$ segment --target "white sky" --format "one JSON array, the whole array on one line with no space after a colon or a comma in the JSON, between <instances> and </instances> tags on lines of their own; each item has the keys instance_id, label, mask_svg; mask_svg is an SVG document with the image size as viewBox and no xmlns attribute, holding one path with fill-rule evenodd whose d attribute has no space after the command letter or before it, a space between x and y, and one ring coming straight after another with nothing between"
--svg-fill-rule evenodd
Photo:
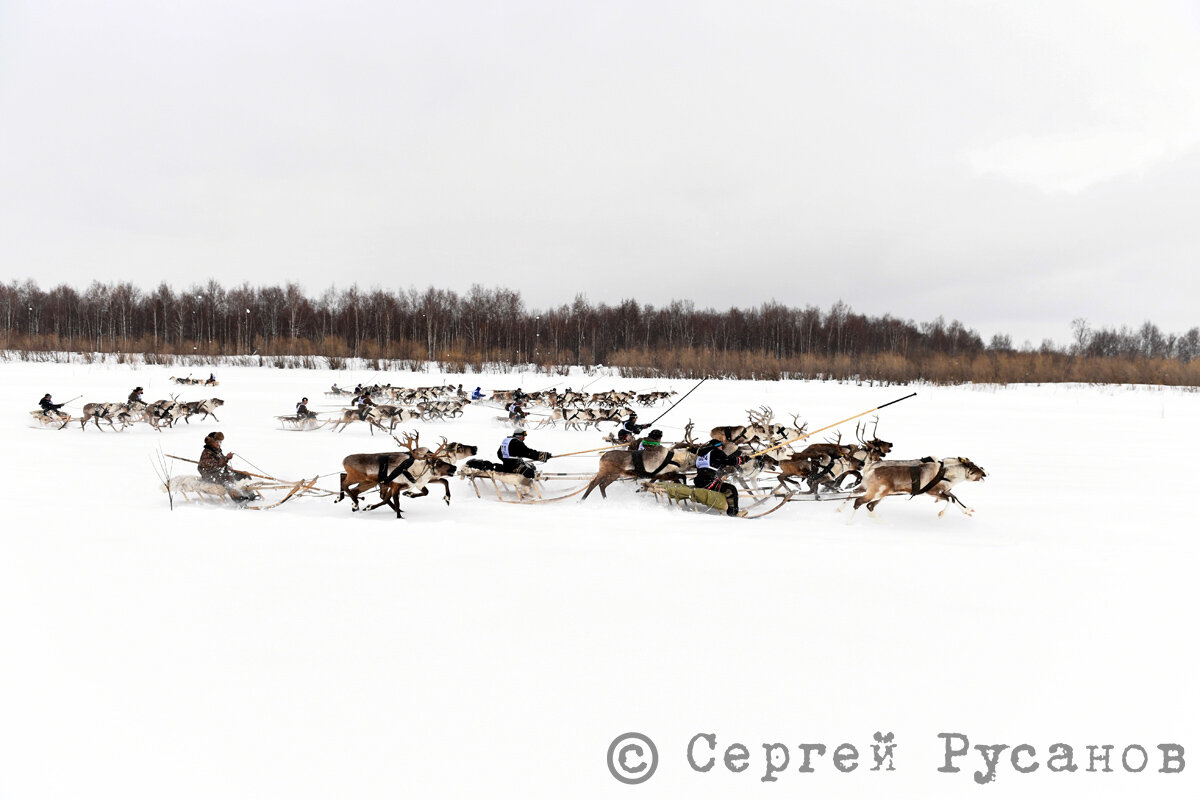
<instances>
[{"instance_id":1,"label":"white sky","mask_svg":"<svg viewBox=\"0 0 1200 800\"><path fill-rule=\"evenodd\" d=\"M983 334L1066 341L1075 316L1103 326L1153 321L1176 332L1198 325L1196 264L1200 241L1200 7L1194 2L937 2L459 2L327 2L0 0L0 279L35 277L43 285L117 279L185 286L212 276L225 283L299 281L315 294L328 285L467 288L474 282L518 288L532 307L569 302L578 291L609 303L629 296L657 305L688 297L703 306L848 302L857 311L923 320L957 317Z\"/></svg>"}]
</instances>

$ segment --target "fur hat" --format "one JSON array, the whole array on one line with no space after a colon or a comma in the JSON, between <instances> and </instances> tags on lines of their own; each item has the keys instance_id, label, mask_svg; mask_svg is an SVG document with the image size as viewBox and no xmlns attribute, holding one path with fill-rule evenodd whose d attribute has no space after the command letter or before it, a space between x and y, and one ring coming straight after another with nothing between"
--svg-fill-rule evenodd
<instances>
[{"instance_id":1,"label":"fur hat","mask_svg":"<svg viewBox=\"0 0 1200 800\"><path fill-rule=\"evenodd\" d=\"M526 436L528 432L521 428L518 428L514 430L512 435L515 437L522 436Z\"/></svg>"},{"instance_id":2,"label":"fur hat","mask_svg":"<svg viewBox=\"0 0 1200 800\"><path fill-rule=\"evenodd\" d=\"M217 441L221 441L225 438L223 433L219 431L209 433L207 438L210 438Z\"/></svg>"}]
</instances>

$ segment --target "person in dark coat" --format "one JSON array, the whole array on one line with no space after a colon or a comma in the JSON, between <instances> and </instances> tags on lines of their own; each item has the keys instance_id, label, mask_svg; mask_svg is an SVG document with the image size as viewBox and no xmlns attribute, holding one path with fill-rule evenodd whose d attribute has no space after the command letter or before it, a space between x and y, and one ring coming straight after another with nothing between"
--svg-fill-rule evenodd
<instances>
[{"instance_id":1,"label":"person in dark coat","mask_svg":"<svg viewBox=\"0 0 1200 800\"><path fill-rule=\"evenodd\" d=\"M205 480L225 486L231 499L239 503L258 498L255 492L245 492L233 484L251 478L248 474L231 469L228 465L230 460L234 457L235 453L223 454L222 443L225 437L222 432L216 431L206 435L203 449L199 460L198 471Z\"/></svg>"},{"instance_id":2,"label":"person in dark coat","mask_svg":"<svg viewBox=\"0 0 1200 800\"><path fill-rule=\"evenodd\" d=\"M138 386L130 394L127 400L128 403L139 403L146 404L142 396L143 387Z\"/></svg>"},{"instance_id":3,"label":"person in dark coat","mask_svg":"<svg viewBox=\"0 0 1200 800\"><path fill-rule=\"evenodd\" d=\"M630 449L644 450L648 447L661 447L663 432L657 428L649 432L648 436L642 438L630 445Z\"/></svg>"},{"instance_id":4,"label":"person in dark coat","mask_svg":"<svg viewBox=\"0 0 1200 800\"><path fill-rule=\"evenodd\" d=\"M52 416L58 412L64 404L56 404L52 402L50 393L46 393L39 403L39 404L45 416Z\"/></svg>"},{"instance_id":5,"label":"person in dark coat","mask_svg":"<svg viewBox=\"0 0 1200 800\"><path fill-rule=\"evenodd\" d=\"M617 431L617 441L622 443L627 442L638 435L641 431L650 425L638 425L637 420L638 416L636 412L631 412L628 418Z\"/></svg>"},{"instance_id":6,"label":"person in dark coat","mask_svg":"<svg viewBox=\"0 0 1200 800\"><path fill-rule=\"evenodd\" d=\"M296 414L297 418L302 420L307 419L316 418L317 414L314 412L308 409L307 404L309 401L307 397L305 397L296 405Z\"/></svg>"},{"instance_id":7,"label":"person in dark coat","mask_svg":"<svg viewBox=\"0 0 1200 800\"><path fill-rule=\"evenodd\" d=\"M365 421L369 408L376 405L369 395L369 392L360 389L359 393L355 398L353 402L358 409L359 419Z\"/></svg>"},{"instance_id":8,"label":"person in dark coat","mask_svg":"<svg viewBox=\"0 0 1200 800\"><path fill-rule=\"evenodd\" d=\"M722 479L724 470L742 464L745 459L741 456L727 454L722 447L724 443L713 438L709 443L701 447L697 455L697 472L693 481L695 487L721 492L726 496L728 502L727 515L732 516L745 516L738 508L738 494L736 488Z\"/></svg>"},{"instance_id":9,"label":"person in dark coat","mask_svg":"<svg viewBox=\"0 0 1200 800\"><path fill-rule=\"evenodd\" d=\"M536 470L532 464L528 463L525 459L544 462L551 457L550 453L531 449L525 443L527 432L523 429L517 428L510 437L504 439L497 451L497 455L501 462L501 467L500 471L519 474L532 479L536 476Z\"/></svg>"}]
</instances>

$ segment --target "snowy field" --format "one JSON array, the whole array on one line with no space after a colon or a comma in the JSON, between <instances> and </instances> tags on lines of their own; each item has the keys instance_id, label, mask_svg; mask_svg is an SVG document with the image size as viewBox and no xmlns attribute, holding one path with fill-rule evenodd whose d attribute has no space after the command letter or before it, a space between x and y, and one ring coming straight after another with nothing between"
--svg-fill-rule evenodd
<instances>
[{"instance_id":1,"label":"snowy field","mask_svg":"<svg viewBox=\"0 0 1200 800\"><path fill-rule=\"evenodd\" d=\"M883 411L878 434L896 444L893 458L967 456L988 470L987 481L958 488L974 519L922 498L884 500L878 521L835 512L836 504L794 503L759 521L669 511L624 483L588 500L529 507L481 500L458 478L449 509L438 496L402 502L407 519L305 497L266 512L166 502L151 465L156 450L198 459L206 431L223 430L226 446L271 474L293 479L338 472L344 455L395 449L359 423L342 433L281 431L275 421L306 394L319 411L330 383L439 384L442 376L224 367L216 390L167 383L187 368L2 363L0 369L5 524L0 547L0 798L795 797L1194 798L1200 783L1200 690L1195 677L1199 555L1194 510L1200 393L1150 388L1059 386L916 388L918 396ZM796 412L814 429L904 395L908 387L710 381L661 421L671 437L691 418L701 429L744 422L746 408L769 404L784 423ZM221 397L220 422L193 422L159 434L143 424L123 433L32 429L28 415L41 396L121 401L136 384L152 399ZM473 444L489 459L507 430L494 409L471 407L460 421L420 425L423 444L443 436ZM625 732L641 732L657 743L658 770L641 786L618 783L606 763L610 742ZM601 445L596 434L532 430L529 445L559 453ZM444 376L470 387L543 389L559 379L531 375ZM871 770L874 732L894 733L894 771ZM941 733L963 733L972 749L945 774ZM693 384L603 378L590 388L686 389ZM1055 742L1073 746L1077 772L1051 772L1046 760ZM975 746L1005 744L992 782L975 783L985 761ZM788 747L789 766L768 782L764 742ZM1188 768L1162 775L1162 743L1187 747ZM1113 745L1109 772L1089 771L1088 745ZM1144 746L1150 766L1131 774L1120 763L1127 745ZM832 757L843 742L859 749L858 769L840 773ZM749 767L739 774L725 768L725 747L745 743ZM550 469L582 472L597 462L590 456L550 461ZM801 773L802 743L824 743L828 750ZM1023 743L1020 766L1041 765L1026 775L1013 768L1008 752Z\"/></svg>"}]
</instances>

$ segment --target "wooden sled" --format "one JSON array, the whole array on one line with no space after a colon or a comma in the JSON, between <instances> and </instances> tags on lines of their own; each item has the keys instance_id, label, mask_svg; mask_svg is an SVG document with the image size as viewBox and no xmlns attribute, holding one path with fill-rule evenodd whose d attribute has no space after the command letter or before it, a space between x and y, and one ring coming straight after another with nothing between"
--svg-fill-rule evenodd
<instances>
[{"instance_id":1,"label":"wooden sled","mask_svg":"<svg viewBox=\"0 0 1200 800\"><path fill-rule=\"evenodd\" d=\"M542 475L530 479L515 473L509 473L465 467L460 467L457 472L458 478L469 480L478 499L482 499L479 483L490 484L500 502L527 504L555 502L578 495L586 488L586 484L567 494L554 497L544 497L541 491L546 480L586 480L592 477L560 474Z\"/></svg>"},{"instance_id":2,"label":"wooden sled","mask_svg":"<svg viewBox=\"0 0 1200 800\"><path fill-rule=\"evenodd\" d=\"M290 416L277 416L276 418L280 423L282 429L292 431L309 431L316 430L328 424L329 420L323 420L313 417L309 417L301 418L294 415Z\"/></svg>"},{"instance_id":3,"label":"wooden sled","mask_svg":"<svg viewBox=\"0 0 1200 800\"><path fill-rule=\"evenodd\" d=\"M259 495L259 501L251 500L239 507L254 510L265 510L277 507L295 497L307 495L312 496L326 496L334 493L314 488L319 476L309 480L289 481L270 479L240 482L235 485L243 492L253 492ZM197 502L226 504L233 503L227 485L209 481L197 475L182 475L170 477L170 491L188 503ZM285 492L279 500L269 501L265 498L276 490ZM168 488L164 485L160 491L167 492Z\"/></svg>"},{"instance_id":4,"label":"wooden sled","mask_svg":"<svg viewBox=\"0 0 1200 800\"><path fill-rule=\"evenodd\" d=\"M69 415L61 415L49 416L40 410L30 411L30 415L40 428L51 430L55 429L60 430L76 419Z\"/></svg>"}]
</instances>

